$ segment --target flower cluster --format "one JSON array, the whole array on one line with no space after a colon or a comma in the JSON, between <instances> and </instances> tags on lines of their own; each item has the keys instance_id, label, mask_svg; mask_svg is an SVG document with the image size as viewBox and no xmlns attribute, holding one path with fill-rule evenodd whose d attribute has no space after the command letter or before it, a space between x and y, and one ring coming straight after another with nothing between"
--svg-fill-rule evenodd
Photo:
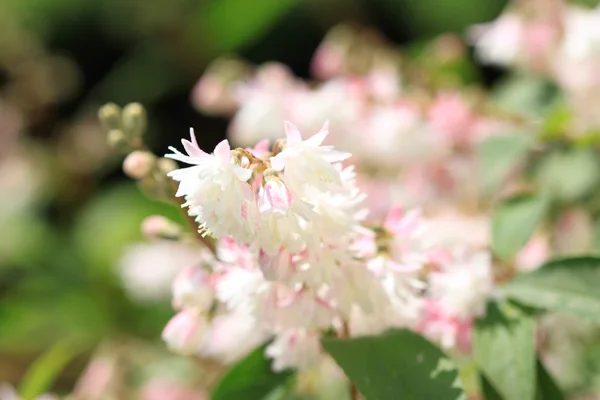
<instances>
[{"instance_id":1,"label":"flower cluster","mask_svg":"<svg viewBox=\"0 0 600 400\"><path fill-rule=\"evenodd\" d=\"M516 67L545 75L553 80L564 90L578 115L578 130L588 129L600 123L596 110L600 100L597 94L600 81L596 72L600 62L600 8L589 9L578 5L553 0L551 7L541 3L522 4L511 7L495 21L473 27L470 33L471 40L475 45L478 56L483 62L496 65Z\"/></svg>"},{"instance_id":2,"label":"flower cluster","mask_svg":"<svg viewBox=\"0 0 600 400\"><path fill-rule=\"evenodd\" d=\"M254 69L241 67L239 61L218 60L199 81L194 90L193 100L202 111L232 116L228 134L233 143L246 146L265 138L277 140L282 138L281 120L290 120L303 131L316 131L325 119L330 121L332 133L326 141L352 153L360 187L374 199L367 203L374 216L382 217L390 206L398 202L406 206L424 206L449 200L463 202L472 201L482 193L472 175L476 165L474 151L480 141L489 136L502 134L514 127L514 122L494 115L478 95L467 92L461 93L449 87L433 90L430 95L405 84L398 58L390 46L380 42L365 47L364 58L373 60L360 68L352 64L354 59L339 53L345 48L363 39L360 33L334 31L318 49L313 60L313 71L318 81L307 82L295 77L286 66L276 63L267 63Z\"/></svg>"},{"instance_id":3,"label":"flower cluster","mask_svg":"<svg viewBox=\"0 0 600 400\"><path fill-rule=\"evenodd\" d=\"M250 149L231 149L227 140L219 143L211 155L201 150L193 134L190 140L183 140L184 154L173 148L169 157L192 166L172 171L169 175L180 184L176 195L183 197L189 214L194 217L202 234L214 237L218 242L216 257L200 266L183 269L173 286L174 307L180 311L165 328L163 336L172 349L180 352L231 360L270 337L274 338L266 350L276 369L309 367L321 357L320 338L326 331L342 336L372 333L391 327L408 327L420 330L450 347L457 347L471 319L483 313L486 300L492 289L492 277L489 258L470 249L462 250L429 240L428 225L418 210L408 211L393 207L382 226L367 228L365 221L367 213L362 203L366 196L357 188L353 167L341 164L351 155L323 144L329 132L327 123L317 133L305 140L293 123L285 122L285 139L275 142L271 150L265 141Z\"/></svg>"}]
</instances>

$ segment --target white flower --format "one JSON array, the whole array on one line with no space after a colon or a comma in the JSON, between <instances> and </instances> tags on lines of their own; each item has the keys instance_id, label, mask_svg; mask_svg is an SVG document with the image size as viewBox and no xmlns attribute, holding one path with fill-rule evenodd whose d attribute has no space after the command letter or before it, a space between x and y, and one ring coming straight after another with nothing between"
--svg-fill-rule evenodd
<instances>
[{"instance_id":1,"label":"white flower","mask_svg":"<svg viewBox=\"0 0 600 400\"><path fill-rule=\"evenodd\" d=\"M590 58L600 56L600 7L590 10L579 7L569 7L565 15L564 36L560 56L568 59L572 61L583 61Z\"/></svg>"},{"instance_id":2,"label":"white flower","mask_svg":"<svg viewBox=\"0 0 600 400\"><path fill-rule=\"evenodd\" d=\"M331 164L347 159L351 154L334 150L332 146L322 146L321 144L328 134L328 126L327 122L318 133L303 141L297 128L291 122L285 121L286 144L285 149L270 159L272 168L276 171L284 171L283 179L293 193L302 194L306 185L315 186L318 190L326 191L332 188L341 186L340 174Z\"/></svg>"},{"instance_id":3,"label":"white flower","mask_svg":"<svg viewBox=\"0 0 600 400\"><path fill-rule=\"evenodd\" d=\"M260 268L265 278L270 281L276 281L286 283L292 283L297 271L296 263L299 256L290 254L288 250L284 248L280 248L276 254L272 255L260 250L258 259Z\"/></svg>"},{"instance_id":4,"label":"white flower","mask_svg":"<svg viewBox=\"0 0 600 400\"><path fill-rule=\"evenodd\" d=\"M197 248L183 243L166 240L157 240L150 243L141 243L127 249L119 264L118 273L127 292L133 299L143 302L162 300L168 299L171 294L171 286L176 276L183 268L209 261L211 257L204 248Z\"/></svg>"},{"instance_id":5,"label":"white flower","mask_svg":"<svg viewBox=\"0 0 600 400\"><path fill-rule=\"evenodd\" d=\"M228 308L233 309L242 306L246 306L249 301L251 301L258 291L262 290L266 284L264 277L259 269L247 269L236 267L226 267L225 273L216 280L216 291L218 299L222 302L226 304Z\"/></svg>"},{"instance_id":6,"label":"white flower","mask_svg":"<svg viewBox=\"0 0 600 400\"><path fill-rule=\"evenodd\" d=\"M175 309L190 308L195 308L199 311L208 312L213 305L215 294L212 279L210 273L198 267L191 266L184 269L180 272L173 283L173 305Z\"/></svg>"},{"instance_id":7,"label":"white flower","mask_svg":"<svg viewBox=\"0 0 600 400\"><path fill-rule=\"evenodd\" d=\"M162 333L162 338L166 343L170 350L186 355L198 354L202 351L208 331L208 322L205 316L201 315L189 310L184 310L175 315L167 324Z\"/></svg>"},{"instance_id":8,"label":"white flower","mask_svg":"<svg viewBox=\"0 0 600 400\"><path fill-rule=\"evenodd\" d=\"M217 145L213 155L209 155L200 149L192 132L191 141L181 140L188 155L183 154L171 147L173 154L166 154L167 157L190 164L195 166L172 171L169 176L180 183L176 196L185 196L186 202L184 206L189 207L189 214L196 217L201 229L209 231L218 238L223 236L230 235L237 241L243 243L250 242L256 232L257 216L257 206L253 190L247 182L252 177L252 171L235 164L228 141L224 140Z\"/></svg>"},{"instance_id":9,"label":"white flower","mask_svg":"<svg viewBox=\"0 0 600 400\"><path fill-rule=\"evenodd\" d=\"M305 193L310 202L314 206L313 210L317 215L313 217L307 227L309 235L313 243L311 248L315 247L317 242L328 244L333 244L342 242L357 232L361 232L359 221L367 215L363 212L362 203L365 197L356 187L348 188L341 188L337 191L320 191L314 186L306 186Z\"/></svg>"},{"instance_id":10,"label":"white flower","mask_svg":"<svg viewBox=\"0 0 600 400\"><path fill-rule=\"evenodd\" d=\"M358 261L354 260L346 254L345 257L340 260L339 271L327 285L327 290L325 293L325 297L338 308L344 311L346 315L350 315L352 309L356 307L366 313L376 314L380 312L390 304L388 297L384 290L382 283L366 265Z\"/></svg>"},{"instance_id":11,"label":"white flower","mask_svg":"<svg viewBox=\"0 0 600 400\"><path fill-rule=\"evenodd\" d=\"M320 336L318 333L305 330L306 329L295 329L285 331L276 336L275 340L267 347L265 352L268 357L273 359L272 367L274 371L281 371L290 368L305 369L310 367L319 361L321 355Z\"/></svg>"},{"instance_id":12,"label":"white flower","mask_svg":"<svg viewBox=\"0 0 600 400\"><path fill-rule=\"evenodd\" d=\"M519 16L514 14L504 14L496 20L489 23L475 26L471 29L468 35L471 41L475 46L477 57L484 63L505 66L514 64L524 44L524 31L523 22Z\"/></svg>"},{"instance_id":13,"label":"white flower","mask_svg":"<svg viewBox=\"0 0 600 400\"><path fill-rule=\"evenodd\" d=\"M338 315L337 311L323 298L306 289L296 290L281 284L272 283L267 290L261 293L257 299L256 314L257 318L268 327L274 330L278 330L296 328L302 328L325 329L331 327L333 321Z\"/></svg>"},{"instance_id":14,"label":"white flower","mask_svg":"<svg viewBox=\"0 0 600 400\"><path fill-rule=\"evenodd\" d=\"M312 219L315 215L308 204L293 195L281 179L274 177L268 177L260 196L259 207L261 218L258 236L258 244L261 249L270 254L275 254L283 247L294 253L300 252L304 248L306 241L306 232L302 226L304 221Z\"/></svg>"},{"instance_id":15,"label":"white flower","mask_svg":"<svg viewBox=\"0 0 600 400\"><path fill-rule=\"evenodd\" d=\"M237 361L266 340L267 338L266 332L258 327L257 321L252 315L242 312L234 312L232 313L216 315L211 321L211 323L204 347L203 355L216 358L225 363L231 363Z\"/></svg>"},{"instance_id":16,"label":"white flower","mask_svg":"<svg viewBox=\"0 0 600 400\"><path fill-rule=\"evenodd\" d=\"M493 289L493 280L490 255L486 251L473 254L467 254L459 257L448 265L443 271L431 273L429 277L429 288L431 297L437 299L444 313L457 318L465 318L478 317L484 315L487 301Z\"/></svg>"},{"instance_id":17,"label":"white flower","mask_svg":"<svg viewBox=\"0 0 600 400\"><path fill-rule=\"evenodd\" d=\"M398 103L373 106L365 116L362 128L363 134L359 140L361 148L355 151L356 155L375 165L386 166L392 168L408 164L413 164L433 159L444 154L446 147L439 139L439 135L426 124L418 107L409 103Z\"/></svg>"},{"instance_id":18,"label":"white flower","mask_svg":"<svg viewBox=\"0 0 600 400\"><path fill-rule=\"evenodd\" d=\"M286 65L275 63L266 63L258 68L255 74L247 81L237 82L235 95L239 108L232 120L229 129L228 135L237 145L249 146L261 139L278 139L282 137L281 126L280 122L288 117L293 106L298 100L308 96L310 92L306 84L295 77Z\"/></svg>"}]
</instances>

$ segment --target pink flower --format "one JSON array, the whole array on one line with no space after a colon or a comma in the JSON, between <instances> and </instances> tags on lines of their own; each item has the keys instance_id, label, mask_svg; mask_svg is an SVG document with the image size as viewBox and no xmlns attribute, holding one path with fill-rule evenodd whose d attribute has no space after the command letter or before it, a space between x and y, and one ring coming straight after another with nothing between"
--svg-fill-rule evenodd
<instances>
[{"instance_id":1,"label":"pink flower","mask_svg":"<svg viewBox=\"0 0 600 400\"><path fill-rule=\"evenodd\" d=\"M433 104L428 111L428 117L433 127L443 134L445 139L452 143L460 145L468 144L473 138L476 117L474 116L470 107L455 93L441 93L436 98Z\"/></svg>"},{"instance_id":2,"label":"pink flower","mask_svg":"<svg viewBox=\"0 0 600 400\"><path fill-rule=\"evenodd\" d=\"M109 390L111 383L115 377L116 371L115 364L111 359L100 357L92 360L78 380L75 386L74 391L75 397L88 400L100 400Z\"/></svg>"},{"instance_id":3,"label":"pink flower","mask_svg":"<svg viewBox=\"0 0 600 400\"><path fill-rule=\"evenodd\" d=\"M426 300L424 307L425 314L417 326L417 331L434 340L439 341L442 346L448 348L456 348L465 353L470 351L471 345L472 323L472 319L461 319L456 317L452 317L445 313L439 303L433 300Z\"/></svg>"},{"instance_id":4,"label":"pink flower","mask_svg":"<svg viewBox=\"0 0 600 400\"><path fill-rule=\"evenodd\" d=\"M232 91L224 81L213 75L204 75L196 84L193 88L191 95L192 103L199 109L210 114L228 114L234 111L237 105Z\"/></svg>"},{"instance_id":5,"label":"pink flower","mask_svg":"<svg viewBox=\"0 0 600 400\"><path fill-rule=\"evenodd\" d=\"M203 312L208 312L212 306L214 301L214 280L209 272L198 267L187 267L180 272L173 283L173 305L174 309L193 308Z\"/></svg>"},{"instance_id":6,"label":"pink flower","mask_svg":"<svg viewBox=\"0 0 600 400\"><path fill-rule=\"evenodd\" d=\"M248 270L253 269L256 265L255 255L247 245L240 245L230 237L224 237L219 240L217 250L219 260L231 266L232 266Z\"/></svg>"},{"instance_id":7,"label":"pink flower","mask_svg":"<svg viewBox=\"0 0 600 400\"><path fill-rule=\"evenodd\" d=\"M314 76L320 79L326 80L342 74L344 66L344 51L339 45L333 42L328 42L326 41L319 46L313 57L311 64L311 69Z\"/></svg>"},{"instance_id":8,"label":"pink flower","mask_svg":"<svg viewBox=\"0 0 600 400\"><path fill-rule=\"evenodd\" d=\"M167 324L162 333L162 338L171 350L186 355L199 354L203 348L208 328L208 322L205 317L189 310L183 310L174 316Z\"/></svg>"},{"instance_id":9,"label":"pink flower","mask_svg":"<svg viewBox=\"0 0 600 400\"><path fill-rule=\"evenodd\" d=\"M269 337L269 333L261 328L256 318L243 310L217 315L212 319L210 328L207 336L203 354L208 357L214 358L224 363L231 363L238 360L264 342Z\"/></svg>"},{"instance_id":10,"label":"pink flower","mask_svg":"<svg viewBox=\"0 0 600 400\"><path fill-rule=\"evenodd\" d=\"M149 239L164 238L174 238L178 237L181 232L181 227L175 223L164 217L159 215L153 215L144 219L142 223L141 230L144 236Z\"/></svg>"}]
</instances>

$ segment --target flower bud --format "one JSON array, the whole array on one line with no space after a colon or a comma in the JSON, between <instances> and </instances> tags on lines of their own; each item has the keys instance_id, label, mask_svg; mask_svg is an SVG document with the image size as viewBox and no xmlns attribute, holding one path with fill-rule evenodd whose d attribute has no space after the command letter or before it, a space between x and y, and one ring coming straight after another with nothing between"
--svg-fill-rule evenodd
<instances>
[{"instance_id":1,"label":"flower bud","mask_svg":"<svg viewBox=\"0 0 600 400\"><path fill-rule=\"evenodd\" d=\"M168 323L162 333L162 338L166 343L169 349L175 352L185 355L190 355L197 354L201 351L207 335L209 326L206 317L198 314L189 310L184 310L175 315Z\"/></svg>"},{"instance_id":2,"label":"flower bud","mask_svg":"<svg viewBox=\"0 0 600 400\"><path fill-rule=\"evenodd\" d=\"M146 128L147 120L146 113L144 107L139 103L131 103L124 107L123 112L123 119L122 117L123 128L126 134L132 137L141 137L144 132Z\"/></svg>"},{"instance_id":3,"label":"flower bud","mask_svg":"<svg viewBox=\"0 0 600 400\"><path fill-rule=\"evenodd\" d=\"M141 230L146 238L153 239L161 238L168 239L177 239L181 234L182 230L179 225L160 215L155 215L147 217L142 223Z\"/></svg>"},{"instance_id":4,"label":"flower bud","mask_svg":"<svg viewBox=\"0 0 600 400\"><path fill-rule=\"evenodd\" d=\"M125 173L130 177L134 179L141 179L149 175L154 165L156 158L154 155L146 151L134 151L128 155L125 159L123 163L123 169Z\"/></svg>"},{"instance_id":5,"label":"flower bud","mask_svg":"<svg viewBox=\"0 0 600 400\"><path fill-rule=\"evenodd\" d=\"M278 209L283 211L289 209L292 205L293 198L292 194L285 184L282 180L276 177L271 177L266 179L266 182L264 186L265 192L265 196L267 201L273 208Z\"/></svg>"},{"instance_id":6,"label":"flower bud","mask_svg":"<svg viewBox=\"0 0 600 400\"><path fill-rule=\"evenodd\" d=\"M117 130L121 128L121 108L113 103L107 103L98 110L98 116L99 120L104 127L108 130Z\"/></svg>"},{"instance_id":7,"label":"flower bud","mask_svg":"<svg viewBox=\"0 0 600 400\"><path fill-rule=\"evenodd\" d=\"M194 267L187 267L181 271L173 283L173 305L175 309L190 308L194 308L200 311L209 311L212 307L215 295L211 275L206 271L200 268Z\"/></svg>"},{"instance_id":8,"label":"flower bud","mask_svg":"<svg viewBox=\"0 0 600 400\"><path fill-rule=\"evenodd\" d=\"M127 141L122 131L118 129L111 129L108 133L107 137L107 141L110 147L115 149L119 149L123 148L127 145Z\"/></svg>"},{"instance_id":9,"label":"flower bud","mask_svg":"<svg viewBox=\"0 0 600 400\"><path fill-rule=\"evenodd\" d=\"M158 169L165 175L179 168L176 162L170 159L164 158L159 158L157 162Z\"/></svg>"}]
</instances>

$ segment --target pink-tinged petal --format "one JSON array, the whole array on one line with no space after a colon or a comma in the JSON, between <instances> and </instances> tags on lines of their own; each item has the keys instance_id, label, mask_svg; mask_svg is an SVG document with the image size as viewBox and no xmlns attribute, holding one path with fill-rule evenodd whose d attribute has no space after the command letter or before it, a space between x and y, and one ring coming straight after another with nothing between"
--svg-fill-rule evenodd
<instances>
[{"instance_id":1,"label":"pink-tinged petal","mask_svg":"<svg viewBox=\"0 0 600 400\"><path fill-rule=\"evenodd\" d=\"M262 267L268 266L271 260L271 256L268 254L261 248L259 251L259 255L258 259L259 267L264 268Z\"/></svg>"},{"instance_id":2,"label":"pink-tinged petal","mask_svg":"<svg viewBox=\"0 0 600 400\"><path fill-rule=\"evenodd\" d=\"M285 167L285 163L286 165L287 158L286 154L282 152L273 157L270 158L270 163L272 168L276 171L282 171Z\"/></svg>"},{"instance_id":3,"label":"pink-tinged petal","mask_svg":"<svg viewBox=\"0 0 600 400\"><path fill-rule=\"evenodd\" d=\"M243 195L246 201L251 202L255 202L255 196L254 192L251 186L247 183L245 183L241 185Z\"/></svg>"},{"instance_id":4,"label":"pink-tinged petal","mask_svg":"<svg viewBox=\"0 0 600 400\"><path fill-rule=\"evenodd\" d=\"M417 209L413 209L406 213L405 217L401 220L401 229L403 233L408 234L415 232L420 226L422 221L421 216L421 211Z\"/></svg>"},{"instance_id":5,"label":"pink-tinged petal","mask_svg":"<svg viewBox=\"0 0 600 400\"><path fill-rule=\"evenodd\" d=\"M289 121L285 121L284 124L284 128L286 136L287 144L290 145L296 144L302 141L301 135L297 127Z\"/></svg>"},{"instance_id":6,"label":"pink-tinged petal","mask_svg":"<svg viewBox=\"0 0 600 400\"><path fill-rule=\"evenodd\" d=\"M194 129L192 128L190 128L190 137L191 141L194 146L199 148L195 135Z\"/></svg>"},{"instance_id":7,"label":"pink-tinged petal","mask_svg":"<svg viewBox=\"0 0 600 400\"><path fill-rule=\"evenodd\" d=\"M166 153L165 158L169 158L175 160L189 164L195 164L194 160L190 157L183 154L172 146L171 145L168 149L174 153L172 154L167 154Z\"/></svg>"},{"instance_id":8,"label":"pink-tinged petal","mask_svg":"<svg viewBox=\"0 0 600 400\"><path fill-rule=\"evenodd\" d=\"M291 193L287 187L282 183L270 181L265 184L265 192L267 200L274 208L282 210L287 210L290 206L292 202L292 197Z\"/></svg>"},{"instance_id":9,"label":"pink-tinged petal","mask_svg":"<svg viewBox=\"0 0 600 400\"><path fill-rule=\"evenodd\" d=\"M313 146L320 146L328 135L329 133L329 123L327 120L319 132L314 135L306 140L305 143L309 144Z\"/></svg>"},{"instance_id":10,"label":"pink-tinged petal","mask_svg":"<svg viewBox=\"0 0 600 400\"><path fill-rule=\"evenodd\" d=\"M384 227L389 231L394 233L398 231L401 222L404 215L404 211L401 206L393 206L390 210L384 222Z\"/></svg>"},{"instance_id":11,"label":"pink-tinged petal","mask_svg":"<svg viewBox=\"0 0 600 400\"><path fill-rule=\"evenodd\" d=\"M242 220L246 221L248 217L248 204L246 203L241 206L241 214Z\"/></svg>"},{"instance_id":12,"label":"pink-tinged petal","mask_svg":"<svg viewBox=\"0 0 600 400\"><path fill-rule=\"evenodd\" d=\"M263 156L265 154L269 151L269 140L267 139L263 139L257 143L251 151L254 156L259 157Z\"/></svg>"},{"instance_id":13,"label":"pink-tinged petal","mask_svg":"<svg viewBox=\"0 0 600 400\"><path fill-rule=\"evenodd\" d=\"M195 137L193 128L190 128L190 133L191 141L186 140L182 140L183 145L188 155L192 157L208 157L209 155L199 148L197 141Z\"/></svg>"},{"instance_id":14,"label":"pink-tinged petal","mask_svg":"<svg viewBox=\"0 0 600 400\"><path fill-rule=\"evenodd\" d=\"M334 150L331 150L324 154L323 153L323 158L327 160L327 161L331 163L340 162L345 160L351 157L352 155L351 153ZM310 139L306 141L307 143Z\"/></svg>"},{"instance_id":15,"label":"pink-tinged petal","mask_svg":"<svg viewBox=\"0 0 600 400\"><path fill-rule=\"evenodd\" d=\"M438 266L442 266L447 264L451 262L453 258L452 254L449 250L441 249L430 251L427 255L429 262Z\"/></svg>"},{"instance_id":16,"label":"pink-tinged petal","mask_svg":"<svg viewBox=\"0 0 600 400\"><path fill-rule=\"evenodd\" d=\"M229 143L227 139L226 139L222 141L215 147L214 153L216 157L217 156L221 163L221 166L224 167L228 165L230 161L231 157L231 149Z\"/></svg>"},{"instance_id":17,"label":"pink-tinged petal","mask_svg":"<svg viewBox=\"0 0 600 400\"><path fill-rule=\"evenodd\" d=\"M252 170L240 167L241 166L234 166L233 171L237 178L245 182L249 180L251 178L252 174Z\"/></svg>"},{"instance_id":18,"label":"pink-tinged petal","mask_svg":"<svg viewBox=\"0 0 600 400\"><path fill-rule=\"evenodd\" d=\"M190 141L184 139L182 142L184 148L189 156L194 157L206 157L209 155L200 149L195 147L194 146Z\"/></svg>"}]
</instances>

